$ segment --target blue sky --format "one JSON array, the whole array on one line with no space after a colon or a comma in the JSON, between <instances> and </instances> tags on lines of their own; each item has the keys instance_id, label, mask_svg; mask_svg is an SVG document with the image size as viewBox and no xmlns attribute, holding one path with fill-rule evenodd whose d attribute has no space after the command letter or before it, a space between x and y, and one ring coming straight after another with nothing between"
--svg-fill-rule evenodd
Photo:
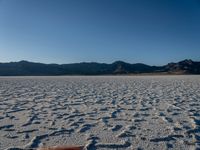
<instances>
[{"instance_id":1,"label":"blue sky","mask_svg":"<svg viewBox=\"0 0 200 150\"><path fill-rule=\"evenodd\" d=\"M139 62L154 65L161 65L172 61L176 62L187 58L200 61L200 0L107 0L0 0L0 62L4 62L24 60L47 63L57 63L90 62L92 61L110 63L117 60L126 61L132 63Z\"/></svg>"}]
</instances>

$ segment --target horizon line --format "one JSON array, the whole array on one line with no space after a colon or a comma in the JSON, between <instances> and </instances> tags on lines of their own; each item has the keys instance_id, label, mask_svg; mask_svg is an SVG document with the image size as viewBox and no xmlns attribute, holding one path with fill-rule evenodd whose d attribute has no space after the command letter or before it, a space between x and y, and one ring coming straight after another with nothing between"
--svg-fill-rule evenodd
<instances>
[{"instance_id":1,"label":"horizon line","mask_svg":"<svg viewBox=\"0 0 200 150\"><path fill-rule=\"evenodd\" d=\"M73 64L88 63L92 63L107 64L113 64L117 62L121 62L129 64L143 64L151 66L162 66L160 65L149 65L148 63L136 62L132 63L125 61L121 60L117 60L110 63L94 61L82 61L78 62L64 63L48 63L36 61L31 61L23 59L18 61L14 61L0 62L1 63L13 63L24 62L22 61L32 63L37 63L49 65L53 64L60 65ZM165 64L173 63L177 63L183 61L189 61L196 62L200 62L200 60L195 60L188 58L184 59L182 59L175 62L173 61L167 63Z\"/></svg>"}]
</instances>

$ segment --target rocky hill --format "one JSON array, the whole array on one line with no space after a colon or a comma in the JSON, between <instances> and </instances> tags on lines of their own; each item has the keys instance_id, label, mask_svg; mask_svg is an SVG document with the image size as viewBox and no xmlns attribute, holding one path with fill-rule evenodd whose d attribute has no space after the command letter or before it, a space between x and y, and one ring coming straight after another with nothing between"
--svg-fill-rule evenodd
<instances>
[{"instance_id":1,"label":"rocky hill","mask_svg":"<svg viewBox=\"0 0 200 150\"><path fill-rule=\"evenodd\" d=\"M177 63L170 63L166 65L162 66L152 66L140 63L132 64L121 61L117 61L111 64L101 63L91 62L87 63L85 62L81 63L65 64L58 65L60 64L47 64L39 63L24 61L16 62L4 63L0 63L0 76L23 76L56 75L106 75L127 74L200 74L200 62L196 62L191 60L184 60Z\"/></svg>"}]
</instances>

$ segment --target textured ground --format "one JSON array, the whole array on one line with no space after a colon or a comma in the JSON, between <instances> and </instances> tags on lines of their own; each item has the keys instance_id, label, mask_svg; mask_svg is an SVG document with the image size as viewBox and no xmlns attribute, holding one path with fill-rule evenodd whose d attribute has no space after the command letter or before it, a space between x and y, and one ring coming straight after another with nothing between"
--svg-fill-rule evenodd
<instances>
[{"instance_id":1,"label":"textured ground","mask_svg":"<svg viewBox=\"0 0 200 150\"><path fill-rule=\"evenodd\" d=\"M0 77L0 149L7 149L18 148L22 149L29 148L36 148L40 146L65 145L83 145L87 149L91 150L100 149L139 149L137 150L146 149L200 149L200 76L116 76L94 77L89 76L87 77Z\"/></svg>"}]
</instances>

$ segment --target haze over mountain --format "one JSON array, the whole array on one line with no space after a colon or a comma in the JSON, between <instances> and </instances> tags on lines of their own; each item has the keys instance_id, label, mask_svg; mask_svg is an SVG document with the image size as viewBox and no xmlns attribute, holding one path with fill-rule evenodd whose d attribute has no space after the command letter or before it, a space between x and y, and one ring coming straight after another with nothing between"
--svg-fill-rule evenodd
<instances>
[{"instance_id":1,"label":"haze over mountain","mask_svg":"<svg viewBox=\"0 0 200 150\"><path fill-rule=\"evenodd\" d=\"M111 64L102 63L90 62L75 63L69 64L47 64L24 61L4 63L0 63L0 75L3 76L29 76L50 75L107 75L128 74L182 74L200 74L200 62L196 62L189 59L188 59L175 63L169 63L163 66L152 66L140 63L138 63L132 64L121 61L117 61Z\"/></svg>"}]
</instances>

